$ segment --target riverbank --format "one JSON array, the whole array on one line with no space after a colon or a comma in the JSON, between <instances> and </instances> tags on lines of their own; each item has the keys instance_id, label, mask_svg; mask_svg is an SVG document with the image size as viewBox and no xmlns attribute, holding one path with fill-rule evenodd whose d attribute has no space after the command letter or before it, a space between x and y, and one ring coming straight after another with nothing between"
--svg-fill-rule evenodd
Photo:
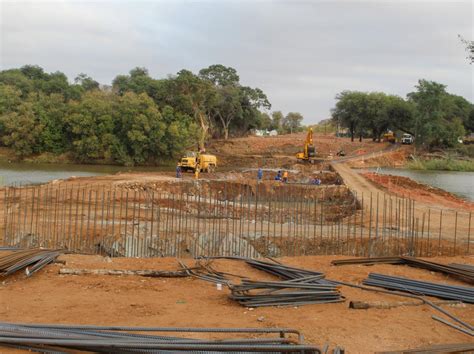
<instances>
[{"instance_id":1,"label":"riverbank","mask_svg":"<svg viewBox=\"0 0 474 354\"><path fill-rule=\"evenodd\" d=\"M161 168L165 167L170 168L175 167L176 163L176 159L170 159L168 158L164 159L158 163L147 163L133 166L121 164L111 159L106 160L102 159L97 160L81 161L74 159L72 155L68 153L56 154L47 152L33 155L22 158L18 158L18 157L11 148L0 147L0 163L14 163L21 164L19 163L44 165L48 164L52 165L101 166L111 166L124 169L125 170L133 168L149 168L156 167Z\"/></svg>"},{"instance_id":2,"label":"riverbank","mask_svg":"<svg viewBox=\"0 0 474 354\"><path fill-rule=\"evenodd\" d=\"M361 174L378 187L390 193L400 197L409 198L423 203L435 205L442 205L449 208L466 210L470 212L474 211L474 203L467 200L463 199L458 196L443 189L417 182L410 178L402 176L396 176L388 174L382 174L371 172L366 172Z\"/></svg>"},{"instance_id":3,"label":"riverbank","mask_svg":"<svg viewBox=\"0 0 474 354\"><path fill-rule=\"evenodd\" d=\"M447 171L470 172L474 172L474 160L463 160L447 158L425 159L419 159L417 158L406 163L405 168L413 170L430 170Z\"/></svg>"}]
</instances>

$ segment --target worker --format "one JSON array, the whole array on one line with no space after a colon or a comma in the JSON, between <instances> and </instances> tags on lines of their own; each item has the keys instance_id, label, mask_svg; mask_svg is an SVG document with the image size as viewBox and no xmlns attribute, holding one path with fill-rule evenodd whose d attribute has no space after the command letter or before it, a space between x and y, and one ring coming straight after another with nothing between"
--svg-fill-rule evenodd
<instances>
[{"instance_id":1,"label":"worker","mask_svg":"<svg viewBox=\"0 0 474 354\"><path fill-rule=\"evenodd\" d=\"M288 181L288 172L286 170L283 172L283 176L282 179L284 183L287 183Z\"/></svg>"},{"instance_id":2,"label":"worker","mask_svg":"<svg viewBox=\"0 0 474 354\"><path fill-rule=\"evenodd\" d=\"M263 170L260 168L259 167L257 174L257 178L259 182L263 179Z\"/></svg>"},{"instance_id":3,"label":"worker","mask_svg":"<svg viewBox=\"0 0 474 354\"><path fill-rule=\"evenodd\" d=\"M194 174L195 175L195 179L199 179L199 168L196 168Z\"/></svg>"},{"instance_id":4,"label":"worker","mask_svg":"<svg viewBox=\"0 0 474 354\"><path fill-rule=\"evenodd\" d=\"M176 168L176 178L181 178L182 176L182 171L180 166L178 165Z\"/></svg>"},{"instance_id":5,"label":"worker","mask_svg":"<svg viewBox=\"0 0 474 354\"><path fill-rule=\"evenodd\" d=\"M276 177L275 175L275 180L277 181L281 181L282 179L282 174L280 169L277 173Z\"/></svg>"}]
</instances>

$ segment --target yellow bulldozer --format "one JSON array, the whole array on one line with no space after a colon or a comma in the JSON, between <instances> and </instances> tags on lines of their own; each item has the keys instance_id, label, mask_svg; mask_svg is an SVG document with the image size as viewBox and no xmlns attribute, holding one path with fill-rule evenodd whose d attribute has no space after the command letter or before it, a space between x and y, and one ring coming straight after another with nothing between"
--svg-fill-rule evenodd
<instances>
[{"instance_id":1,"label":"yellow bulldozer","mask_svg":"<svg viewBox=\"0 0 474 354\"><path fill-rule=\"evenodd\" d=\"M307 134L305 142L303 151L296 154L297 161L313 163L316 157L316 148L313 142L313 132L312 128L309 128Z\"/></svg>"},{"instance_id":2,"label":"yellow bulldozer","mask_svg":"<svg viewBox=\"0 0 474 354\"><path fill-rule=\"evenodd\" d=\"M206 172L214 172L217 166L217 157L214 155L202 153L190 152L186 152L184 156L180 160L178 166L184 171L190 171L195 172L196 170Z\"/></svg>"},{"instance_id":3,"label":"yellow bulldozer","mask_svg":"<svg viewBox=\"0 0 474 354\"><path fill-rule=\"evenodd\" d=\"M396 143L396 138L395 134L391 131L387 131L383 136L383 140L384 142L388 142L394 144Z\"/></svg>"}]
</instances>

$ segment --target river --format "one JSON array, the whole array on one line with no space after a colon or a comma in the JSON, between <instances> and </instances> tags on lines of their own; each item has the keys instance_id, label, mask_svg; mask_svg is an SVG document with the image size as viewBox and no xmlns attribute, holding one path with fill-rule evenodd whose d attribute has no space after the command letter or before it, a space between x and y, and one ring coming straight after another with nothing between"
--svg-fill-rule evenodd
<instances>
[{"instance_id":1,"label":"river","mask_svg":"<svg viewBox=\"0 0 474 354\"><path fill-rule=\"evenodd\" d=\"M474 172L462 172L442 171L420 170L413 170L389 168L381 168L377 169L370 169L370 171L376 171L380 173L401 176L410 178L418 182L442 189L455 194L467 200L474 201Z\"/></svg>"},{"instance_id":2,"label":"river","mask_svg":"<svg viewBox=\"0 0 474 354\"><path fill-rule=\"evenodd\" d=\"M52 180L59 179L65 179L74 176L78 177L85 176L91 176L113 174L118 172L135 171L171 171L172 167L130 167L107 165L94 165L72 164L48 164L17 162L11 163L4 161L0 161L0 185L5 185L9 186L13 185L36 184L45 183Z\"/></svg>"}]
</instances>

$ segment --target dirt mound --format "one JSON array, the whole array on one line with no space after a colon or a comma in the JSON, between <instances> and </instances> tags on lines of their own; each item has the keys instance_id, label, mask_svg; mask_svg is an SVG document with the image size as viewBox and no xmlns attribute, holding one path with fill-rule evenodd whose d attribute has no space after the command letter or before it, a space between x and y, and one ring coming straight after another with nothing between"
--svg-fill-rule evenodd
<instances>
[{"instance_id":1,"label":"dirt mound","mask_svg":"<svg viewBox=\"0 0 474 354\"><path fill-rule=\"evenodd\" d=\"M372 172L367 172L362 174L363 176L378 186L383 188L389 192L400 196L409 198L426 203L431 203L440 205L451 208L459 208L471 211L474 211L474 203L464 200L453 194L441 189L419 183L409 178L400 176L379 174Z\"/></svg>"},{"instance_id":2,"label":"dirt mound","mask_svg":"<svg viewBox=\"0 0 474 354\"><path fill-rule=\"evenodd\" d=\"M391 152L387 153L380 156L372 157L368 156L366 159L355 160L348 162L349 166L355 168L363 168L384 166L385 167L399 167L404 166L407 161L412 153L412 147L403 146ZM358 153L363 154L362 151Z\"/></svg>"},{"instance_id":3,"label":"dirt mound","mask_svg":"<svg viewBox=\"0 0 474 354\"><path fill-rule=\"evenodd\" d=\"M296 162L295 154L303 149L304 142L306 138L306 132L264 137L250 136L246 137L212 141L208 146L208 151L217 155L221 166L238 166L255 167L259 166L288 168ZM332 135L314 134L314 141L318 156L321 160L335 158L338 151L343 150L347 156L356 156L372 152L383 150L387 145L386 143L377 143L370 140L358 141L351 142L349 138L339 138Z\"/></svg>"}]
</instances>

